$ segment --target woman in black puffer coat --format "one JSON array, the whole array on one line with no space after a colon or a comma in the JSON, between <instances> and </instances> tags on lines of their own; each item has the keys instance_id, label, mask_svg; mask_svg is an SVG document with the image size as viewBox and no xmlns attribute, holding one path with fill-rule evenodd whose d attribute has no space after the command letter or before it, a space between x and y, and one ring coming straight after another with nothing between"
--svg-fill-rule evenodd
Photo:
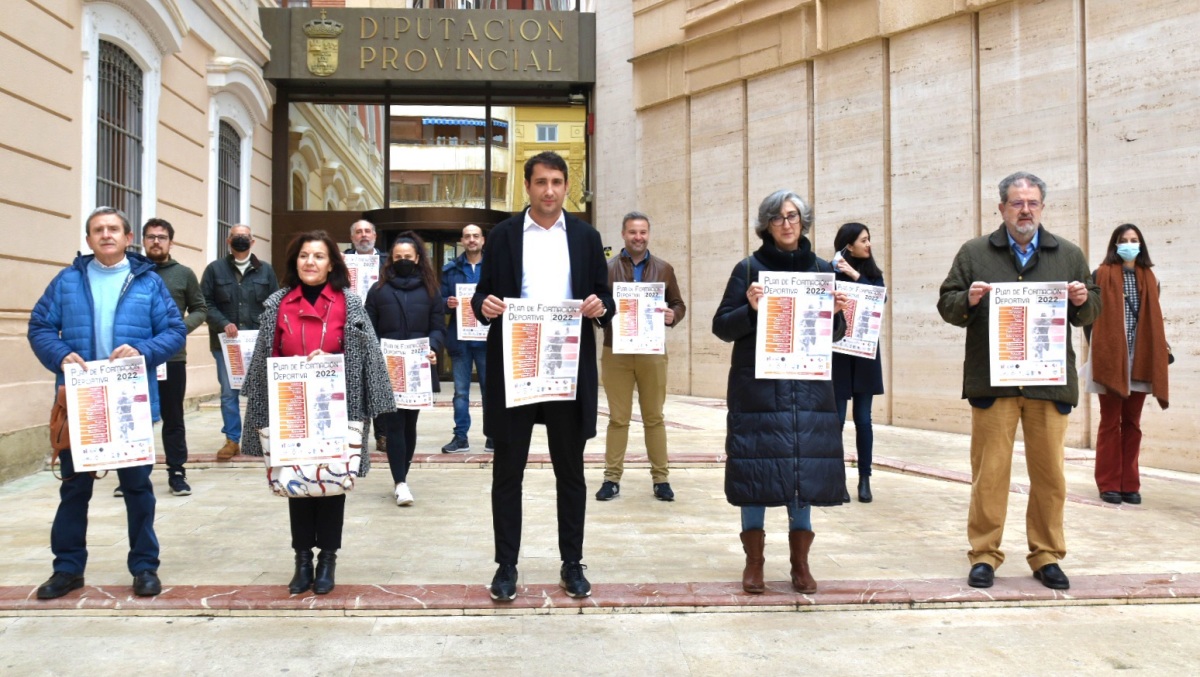
<instances>
[{"instance_id":1,"label":"woman in black puffer coat","mask_svg":"<svg viewBox=\"0 0 1200 677\"><path fill-rule=\"evenodd\" d=\"M713 322L713 332L721 340L734 343L728 380L725 490L728 502L742 508L741 538L746 556L743 589L754 594L763 592L764 519L766 506L788 507L792 586L799 592L815 593L817 585L808 568L808 554L814 535L811 526L811 506L837 506L845 501L845 474L841 433L832 381L755 379L755 352L758 304L764 290L758 280L759 272L835 272L829 263L816 257L804 235L812 226L812 211L794 191L779 190L764 199L759 208L756 229L764 245L734 268ZM847 302L844 294L836 294L833 341L841 339L846 325L841 312Z\"/></svg>"},{"instance_id":2,"label":"woman in black puffer coat","mask_svg":"<svg viewBox=\"0 0 1200 677\"><path fill-rule=\"evenodd\" d=\"M429 362L436 365L436 354L443 346L445 334L445 305L423 241L417 234L407 231L398 236L392 245L389 261L378 284L368 293L365 306L379 339L409 340L428 337L430 344ZM384 415L386 434L386 450L395 487L394 498L398 506L411 506L415 500L407 483L407 476L415 451L418 410L400 409ZM436 376L433 381L433 391L440 391Z\"/></svg>"}]
</instances>

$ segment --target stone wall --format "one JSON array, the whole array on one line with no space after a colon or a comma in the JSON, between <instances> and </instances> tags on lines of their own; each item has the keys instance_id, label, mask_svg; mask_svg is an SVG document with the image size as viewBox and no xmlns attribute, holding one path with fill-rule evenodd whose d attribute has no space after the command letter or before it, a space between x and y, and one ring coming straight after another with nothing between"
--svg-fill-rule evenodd
<instances>
[{"instance_id":1,"label":"stone wall","mask_svg":"<svg viewBox=\"0 0 1200 677\"><path fill-rule=\"evenodd\" d=\"M672 352L672 388L698 395L723 396L729 348L713 337L709 326L731 265L757 244L750 225L758 202L773 189L787 186L813 198L816 224L812 236L819 255L829 258L837 225L853 219L867 224L891 291L882 350L888 394L875 400L877 422L962 433L969 429L969 408L960 398L963 332L941 321L935 307L939 287L960 244L999 225L997 183L1013 170L1033 171L1049 183L1044 226L1083 247L1093 267L1101 260L1112 228L1128 220L1142 227L1157 266L1169 339L1179 360L1172 368L1171 410L1146 404L1143 460L1148 465L1200 471L1198 407L1200 341L1188 331L1200 313L1200 297L1183 283L1189 276L1182 245L1195 230L1186 217L1200 208L1200 126L1194 113L1200 103L1200 50L1186 38L1200 31L1200 6L1187 0L1012 0L750 0L732 3L691 0L635 0L633 90L638 119L639 207L645 210L689 208L686 220L659 221L655 242L693 270L680 278L690 308L689 351ZM1094 396L1083 395L1068 432L1068 445L1091 446L1099 415ZM1081 361L1088 351L1080 331L1072 335ZM678 201L663 197L660 188L686 189Z\"/></svg>"}]
</instances>

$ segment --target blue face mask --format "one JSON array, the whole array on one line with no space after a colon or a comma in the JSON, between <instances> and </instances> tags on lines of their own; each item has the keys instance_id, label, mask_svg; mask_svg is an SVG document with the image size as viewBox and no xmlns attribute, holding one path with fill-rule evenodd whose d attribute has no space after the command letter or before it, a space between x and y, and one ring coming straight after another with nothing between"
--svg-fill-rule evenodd
<instances>
[{"instance_id":1,"label":"blue face mask","mask_svg":"<svg viewBox=\"0 0 1200 677\"><path fill-rule=\"evenodd\" d=\"M1119 257L1127 262L1132 261L1137 257L1140 252L1140 244L1136 243L1122 243L1117 245L1116 251Z\"/></svg>"}]
</instances>

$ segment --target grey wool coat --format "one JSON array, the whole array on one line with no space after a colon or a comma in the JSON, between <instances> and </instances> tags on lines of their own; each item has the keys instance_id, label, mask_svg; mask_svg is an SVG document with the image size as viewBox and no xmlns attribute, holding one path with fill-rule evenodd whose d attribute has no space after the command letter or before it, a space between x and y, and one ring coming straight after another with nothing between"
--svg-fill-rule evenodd
<instances>
[{"instance_id":1,"label":"grey wool coat","mask_svg":"<svg viewBox=\"0 0 1200 677\"><path fill-rule=\"evenodd\" d=\"M394 397L379 343L360 297L346 289L346 316L344 352L348 420L361 422L364 427L363 440L371 440L370 423L375 416L395 410ZM242 453L260 457L263 453L259 440L259 431L269 425L267 359L272 356L275 330L280 302L289 289L285 287L272 294L264 304L264 310L259 319L261 328L241 393L248 399L243 424ZM363 453L359 475L363 477L369 469L369 453Z\"/></svg>"}]
</instances>

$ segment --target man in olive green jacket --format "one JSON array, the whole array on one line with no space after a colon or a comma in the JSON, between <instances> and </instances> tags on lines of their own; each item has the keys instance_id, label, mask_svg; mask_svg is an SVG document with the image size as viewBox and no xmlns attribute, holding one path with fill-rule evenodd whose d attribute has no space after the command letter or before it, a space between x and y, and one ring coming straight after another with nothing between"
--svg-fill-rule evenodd
<instances>
[{"instance_id":1,"label":"man in olive green jacket","mask_svg":"<svg viewBox=\"0 0 1200 677\"><path fill-rule=\"evenodd\" d=\"M1030 552L1026 558L1037 579L1050 589L1069 589L1069 581L1057 563L1066 555L1063 519L1066 494L1064 471L1064 444L1069 411L1078 404L1078 379L1069 330L1067 334L1067 384L1051 386L998 387L991 384L989 322L991 283L1034 282L1068 282L1068 320L1073 327L1089 326L1100 312L1099 288L1092 280L1086 258L1077 246L1048 232L1040 223L1046 195L1045 182L1030 173L1016 172L999 183L1003 225L993 233L970 240L961 247L940 290L938 309L945 321L967 329L962 393L972 406L972 489L968 525L970 572L967 582L974 587L991 587L995 570L1005 559L1000 547L1007 509L1013 447L1018 420L1022 423L1030 485L1026 520Z\"/></svg>"}]
</instances>

